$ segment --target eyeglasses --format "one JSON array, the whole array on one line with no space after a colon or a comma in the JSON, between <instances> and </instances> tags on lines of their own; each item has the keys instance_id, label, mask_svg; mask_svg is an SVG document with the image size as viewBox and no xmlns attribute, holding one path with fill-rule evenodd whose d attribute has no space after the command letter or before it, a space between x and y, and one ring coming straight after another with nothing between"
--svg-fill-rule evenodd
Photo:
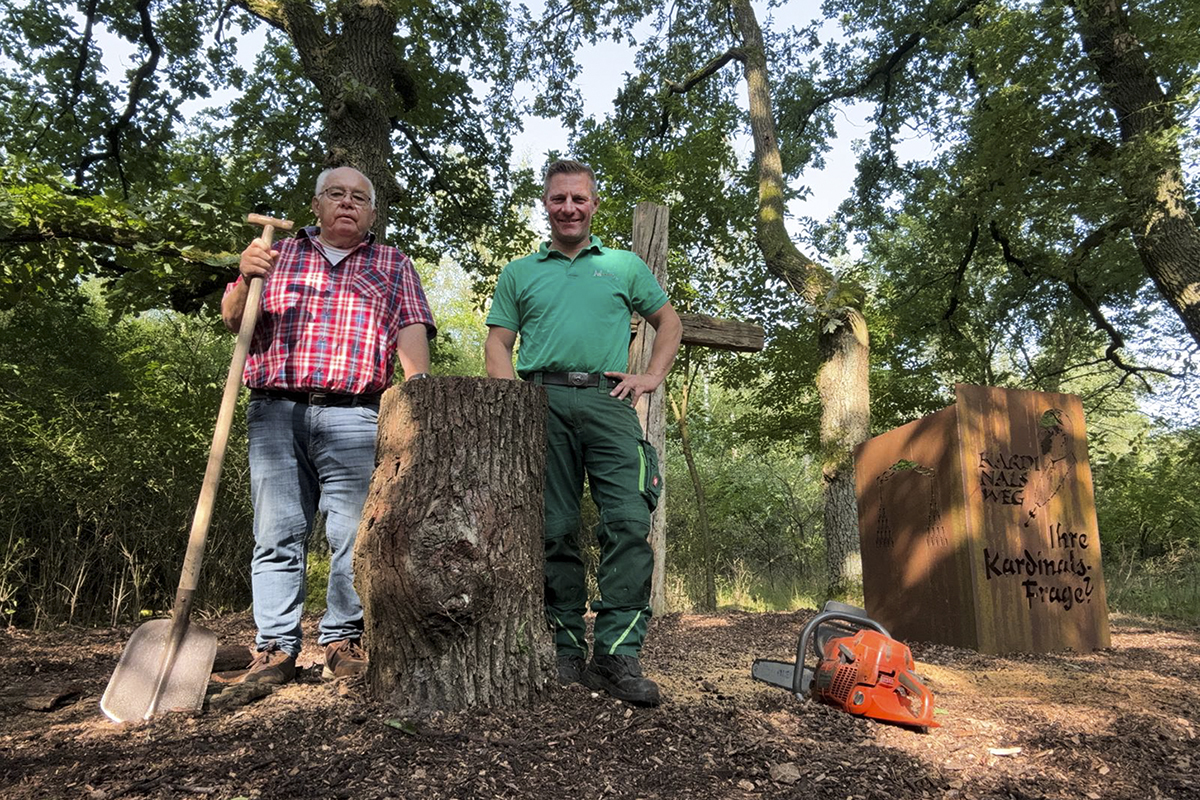
<instances>
[{"instance_id":1,"label":"eyeglasses","mask_svg":"<svg viewBox=\"0 0 1200 800\"><path fill-rule=\"evenodd\" d=\"M321 195L338 204L348 196L353 204L360 207L369 206L372 202L370 195L360 191L348 191L342 187L331 187L322 191Z\"/></svg>"}]
</instances>

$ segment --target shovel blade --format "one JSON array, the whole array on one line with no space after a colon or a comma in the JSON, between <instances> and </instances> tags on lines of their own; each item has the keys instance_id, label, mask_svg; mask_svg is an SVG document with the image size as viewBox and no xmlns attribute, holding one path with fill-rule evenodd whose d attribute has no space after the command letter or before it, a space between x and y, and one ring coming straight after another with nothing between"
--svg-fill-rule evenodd
<instances>
[{"instance_id":1,"label":"shovel blade","mask_svg":"<svg viewBox=\"0 0 1200 800\"><path fill-rule=\"evenodd\" d=\"M149 621L136 629L125 649L101 700L101 710L115 722L146 719L154 713L175 710L198 710L202 707L217 648L217 634L195 624L188 624L163 682L159 678L171 640L172 621L167 619ZM161 696L155 702L161 684Z\"/></svg>"}]
</instances>

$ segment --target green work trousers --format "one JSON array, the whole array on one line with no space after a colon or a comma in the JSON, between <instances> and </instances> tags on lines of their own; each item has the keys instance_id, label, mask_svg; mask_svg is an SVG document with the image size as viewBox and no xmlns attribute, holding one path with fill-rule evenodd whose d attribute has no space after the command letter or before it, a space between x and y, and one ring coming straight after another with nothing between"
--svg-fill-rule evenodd
<instances>
[{"instance_id":1,"label":"green work trousers","mask_svg":"<svg viewBox=\"0 0 1200 800\"><path fill-rule=\"evenodd\" d=\"M650 517L662 488L657 453L644 438L636 413L628 401L611 397L607 386L588 388L545 386L548 398L545 504L545 602L558 653L587 656L584 617L587 601L584 564L579 547L580 507L585 473L601 518L596 534L601 553L596 577L601 598L592 602L595 653L639 655L649 621L653 553L648 540Z\"/></svg>"}]
</instances>

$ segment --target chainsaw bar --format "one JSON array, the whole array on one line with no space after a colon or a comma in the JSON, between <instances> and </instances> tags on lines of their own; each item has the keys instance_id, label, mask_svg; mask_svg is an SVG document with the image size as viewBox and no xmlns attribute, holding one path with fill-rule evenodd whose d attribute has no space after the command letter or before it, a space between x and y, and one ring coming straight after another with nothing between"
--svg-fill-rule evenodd
<instances>
[{"instance_id":1,"label":"chainsaw bar","mask_svg":"<svg viewBox=\"0 0 1200 800\"><path fill-rule=\"evenodd\" d=\"M792 662L783 662L766 659L756 659L752 665L752 678L779 688L785 689L796 693L796 664ZM813 674L812 668L804 665L802 675L801 688L811 685ZM797 693L798 698L803 694Z\"/></svg>"}]
</instances>

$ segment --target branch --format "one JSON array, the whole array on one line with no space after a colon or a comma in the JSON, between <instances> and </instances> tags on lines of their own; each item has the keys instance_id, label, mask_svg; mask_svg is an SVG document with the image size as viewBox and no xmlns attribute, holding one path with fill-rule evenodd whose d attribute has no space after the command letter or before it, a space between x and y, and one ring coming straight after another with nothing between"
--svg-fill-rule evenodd
<instances>
[{"instance_id":1,"label":"branch","mask_svg":"<svg viewBox=\"0 0 1200 800\"><path fill-rule=\"evenodd\" d=\"M980 231L978 221L972 227L969 243L966 250L955 272L953 284L951 288L951 299L943 318L948 323L953 331L958 332L952 318L959 305L959 299L958 292L964 280L966 271L974 255L979 239Z\"/></svg>"},{"instance_id":2,"label":"branch","mask_svg":"<svg viewBox=\"0 0 1200 800\"><path fill-rule=\"evenodd\" d=\"M92 33L98 6L98 0L89 0L85 13L85 26L79 42L77 59L68 90L63 96L60 110L53 123L43 124L40 131L34 139L31 150L37 150L45 136L53 130L60 128L65 117L71 115L83 90L82 83L92 40ZM30 127L37 108L36 104L30 104L30 109L25 118L18 123L22 127Z\"/></svg>"},{"instance_id":3,"label":"branch","mask_svg":"<svg viewBox=\"0 0 1200 800\"><path fill-rule=\"evenodd\" d=\"M234 0L225 0L217 17L217 25L214 39L218 43L223 43L223 32L225 23L228 18L230 12L236 5Z\"/></svg>"},{"instance_id":4,"label":"branch","mask_svg":"<svg viewBox=\"0 0 1200 800\"><path fill-rule=\"evenodd\" d=\"M903 64L911 53L925 37L927 31L919 31L911 34L892 52L876 60L875 65L860 81L842 89L831 91L816 97L799 114L799 131L803 132L812 116L822 107L837 100L854 98L870 89L879 78L889 81L894 71ZM948 25L979 5L982 0L963 0L965 1L942 18L931 22L934 28Z\"/></svg>"},{"instance_id":5,"label":"branch","mask_svg":"<svg viewBox=\"0 0 1200 800\"><path fill-rule=\"evenodd\" d=\"M240 7L248 13L283 32L287 33L287 19L284 9L284 3L276 0L229 0L226 8L233 6Z\"/></svg>"},{"instance_id":6,"label":"branch","mask_svg":"<svg viewBox=\"0 0 1200 800\"><path fill-rule=\"evenodd\" d=\"M76 224L60 221L39 220L38 224L9 227L0 232L0 247L16 246L60 241L74 245L82 243L99 245L134 251L140 254L147 254L179 259L188 262L222 266L235 257L227 253L211 253L188 247L181 247L150 237L145 237L129 231L100 225Z\"/></svg>"},{"instance_id":7,"label":"branch","mask_svg":"<svg viewBox=\"0 0 1200 800\"><path fill-rule=\"evenodd\" d=\"M1010 240L1001 231L997 222L993 220L989 222L989 230L994 241L1000 245L1005 262L1018 268L1026 278L1034 279L1033 273L1025 261L1018 257L1012 249Z\"/></svg>"},{"instance_id":8,"label":"branch","mask_svg":"<svg viewBox=\"0 0 1200 800\"><path fill-rule=\"evenodd\" d=\"M663 99L672 94L684 94L692 88L717 72L732 60L744 62L746 57L745 51L741 48L731 47L724 53L712 59L706 64L686 77L682 83L673 81L669 79L665 80L666 89ZM670 112L664 102L662 121L657 134L658 138L665 135L669 127Z\"/></svg>"},{"instance_id":9,"label":"branch","mask_svg":"<svg viewBox=\"0 0 1200 800\"><path fill-rule=\"evenodd\" d=\"M89 0L85 15L85 27L79 43L78 57L71 81L69 94L65 95L63 113L67 113L74 108L82 91L82 79L85 71L92 38L92 32L98 5L98 0Z\"/></svg>"},{"instance_id":10,"label":"branch","mask_svg":"<svg viewBox=\"0 0 1200 800\"><path fill-rule=\"evenodd\" d=\"M1043 275L1054 278L1063 283L1082 305L1095 325L1108 336L1109 342L1104 358L1086 365L1097 363L1107 360L1128 376L1137 376L1148 390L1152 388L1140 373L1147 372L1178 378L1182 375L1167 370L1145 366L1139 367L1125 363L1117 351L1125 346L1123 335L1106 317L1100 305L1083 284L1078 275L1078 266L1087 256L1115 233L1128 228L1123 220L1114 220L1091 232L1067 258L1067 264L1072 268L1070 277L1055 276L1052 270L1043 268L1039 270ZM1008 238L1001 232L997 223L993 220L989 225L992 237L1001 247L1005 261L1018 267L1028 277L1033 278L1034 274L1027 262L1017 257ZM1051 375L1066 372L1062 370Z\"/></svg>"},{"instance_id":11,"label":"branch","mask_svg":"<svg viewBox=\"0 0 1200 800\"><path fill-rule=\"evenodd\" d=\"M124 192L128 193L128 186L120 157L120 141L122 133L132 120L141 96L143 84L154 72L161 54L161 47L154 33L149 7L151 0L138 0L137 7L141 23L141 35L151 55L135 72L131 81L128 101L124 112L109 128L105 135L108 145L106 150L85 156L76 168L75 181L76 185L82 185L85 172L95 163L105 160L114 159L117 165L118 172Z\"/></svg>"},{"instance_id":12,"label":"branch","mask_svg":"<svg viewBox=\"0 0 1200 800\"><path fill-rule=\"evenodd\" d=\"M404 122L397 120L392 120L393 129L398 130L408 141L413 151L417 156L431 171L430 186L442 189L446 195L456 206L460 213L466 213L466 208L461 201L457 192L441 177L441 165L433 155L427 151L418 138L415 131ZM400 189L397 185L397 195Z\"/></svg>"},{"instance_id":13,"label":"branch","mask_svg":"<svg viewBox=\"0 0 1200 800\"><path fill-rule=\"evenodd\" d=\"M732 60L745 61L745 53L743 49L736 47L732 47L723 54L714 58L702 67L692 73L681 83L669 80L665 81L668 93L677 94L685 93L703 80L715 73Z\"/></svg>"},{"instance_id":14,"label":"branch","mask_svg":"<svg viewBox=\"0 0 1200 800\"><path fill-rule=\"evenodd\" d=\"M238 7L288 36L302 62L305 74L324 95L325 74L330 72L329 60L333 55L332 49L333 39L325 29L324 20L317 13L312 3L287 0L227 0L228 5ZM336 9L339 4L331 4Z\"/></svg>"},{"instance_id":15,"label":"branch","mask_svg":"<svg viewBox=\"0 0 1200 800\"><path fill-rule=\"evenodd\" d=\"M848 304L831 301L830 296L838 283L829 271L803 254L790 238L785 225L786 211L784 200L786 191L771 93L766 51L761 29L749 0L734 0L732 10L738 24L746 57L743 62L744 79L747 87L749 114L758 170L758 210L755 228L756 239L768 270L784 281L809 304L836 319L842 317L841 307Z\"/></svg>"}]
</instances>

